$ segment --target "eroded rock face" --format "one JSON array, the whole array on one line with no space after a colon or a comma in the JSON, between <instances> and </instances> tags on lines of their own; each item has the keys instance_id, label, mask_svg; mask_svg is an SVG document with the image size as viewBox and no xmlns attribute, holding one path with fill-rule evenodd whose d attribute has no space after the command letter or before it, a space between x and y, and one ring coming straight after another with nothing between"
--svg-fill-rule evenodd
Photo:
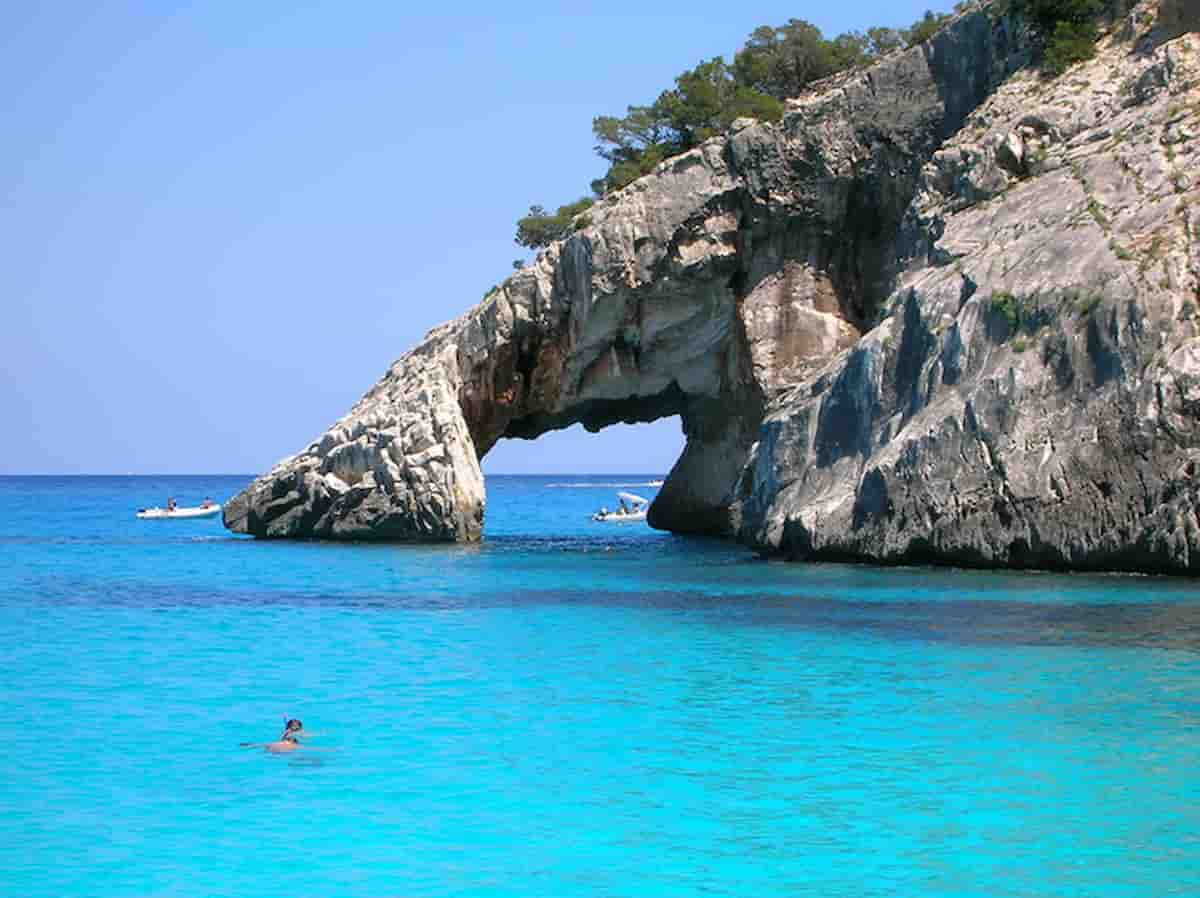
<instances>
[{"instance_id":1,"label":"eroded rock face","mask_svg":"<svg viewBox=\"0 0 1200 898\"><path fill-rule=\"evenodd\" d=\"M433 331L322 437L260 478L226 506L226 525L257 536L469 541L479 537L485 502L479 460L501 437L526 437L581 421L588 429L679 414L688 443L650 512L652 526L733 535L767 553L891 561L1188 570L1199 564L1194 474L1200 397L1195 176L1198 99L1195 34L1164 43L1143 3L1117 29L1096 60L1048 83L1029 73L1021 22L980 10L961 16L927 45L893 55L867 71L839 76L794 102L778 127L739 120L729 134L675 159L591 209L589 225L547 251L462 317Z\"/></svg>"},{"instance_id":2,"label":"eroded rock face","mask_svg":"<svg viewBox=\"0 0 1200 898\"><path fill-rule=\"evenodd\" d=\"M1200 160L1200 39L1193 33L1158 46L1143 5L1093 61L1050 83L1021 72L981 105L961 131L932 155L903 226L900 253L908 259L879 324L813 376L799 380L769 409L742 486L741 537L754 546L795 557L944 562L1004 566L1185 572L1200 569L1200 436L1195 403L1200 341L1197 319L1200 205L1194 173Z\"/></svg>"},{"instance_id":3,"label":"eroded rock face","mask_svg":"<svg viewBox=\"0 0 1200 898\"><path fill-rule=\"evenodd\" d=\"M485 494L478 460L503 436L532 438L545 431L579 422L594 430L617 421L644 421L678 413L694 436L694 456L704 456L708 443L725 448L731 432L729 408L743 408L742 394L754 392L733 333L737 299L730 282L738 267L738 215L732 206L738 187L717 141L666 165L656 177L628 188L618 199L592 211L594 224L571 239L555 245L460 318L432 331L421 346L402 357L350 412L303 451L283 461L225 506L229 528L261 536L412 540L474 540L480 536ZM728 501L707 491L691 497L692 504ZM726 493L739 472L736 467L724 472ZM738 450L743 460L754 435L748 434Z\"/></svg>"}]
</instances>

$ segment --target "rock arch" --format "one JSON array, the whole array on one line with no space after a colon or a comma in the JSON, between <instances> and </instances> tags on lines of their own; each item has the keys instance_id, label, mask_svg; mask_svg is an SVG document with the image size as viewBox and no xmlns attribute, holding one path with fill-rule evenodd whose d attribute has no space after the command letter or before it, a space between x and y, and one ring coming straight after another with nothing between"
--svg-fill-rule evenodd
<instances>
[{"instance_id":1,"label":"rock arch","mask_svg":"<svg viewBox=\"0 0 1200 898\"><path fill-rule=\"evenodd\" d=\"M303 451L282 461L226 506L225 521L231 529L260 536L409 540L475 540L481 532L485 496L479 462L501 437L529 438L579 422L589 430L680 415L687 443L651 511L652 525L681 532L731 533L733 490L761 424L767 387L791 366L827 357L857 337L831 281L799 260L782 258L777 240L758 240L746 223L755 213L743 180L735 174L728 141L715 140L672 161L593 210L591 223L507 280L468 313L430 332L422 344L399 359L351 411Z\"/></svg>"},{"instance_id":2,"label":"rock arch","mask_svg":"<svg viewBox=\"0 0 1200 898\"><path fill-rule=\"evenodd\" d=\"M255 536L437 541L479 539L486 496L479 461L500 437L530 437L579 422L589 429L679 414L687 445L650 510L651 525L676 531L730 534L746 530L739 516L758 492L779 491L781 478L764 475L764 458L781 470L792 464L763 421L769 407L824 388L820 369L854 343L883 303L905 258L925 253L927 229L904 219L926 163L946 136L1021 59L1012 55L1007 25L980 12L961 17L929 44L893 55L869 72L847 73L796 102L778 126L738 120L730 132L672 160L589 210L588 222L486 296L472 311L430 332L422 344L400 358L351 411L300 453L283 460L225 506L226 526ZM963 59L971 62L970 78L959 71Z\"/></svg>"}]
</instances>

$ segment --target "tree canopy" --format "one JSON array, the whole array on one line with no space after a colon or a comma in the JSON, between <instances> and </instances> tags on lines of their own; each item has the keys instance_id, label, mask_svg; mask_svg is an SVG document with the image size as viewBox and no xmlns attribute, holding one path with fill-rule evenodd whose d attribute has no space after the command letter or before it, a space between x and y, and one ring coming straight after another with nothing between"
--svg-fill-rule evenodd
<instances>
[{"instance_id":1,"label":"tree canopy","mask_svg":"<svg viewBox=\"0 0 1200 898\"><path fill-rule=\"evenodd\" d=\"M552 214L540 205L532 205L527 215L518 220L515 242L519 245L531 248L543 247L567 235L582 222L577 221L595 201L590 198L583 198L573 203L561 206Z\"/></svg>"},{"instance_id":2,"label":"tree canopy","mask_svg":"<svg viewBox=\"0 0 1200 898\"><path fill-rule=\"evenodd\" d=\"M802 19L792 19L779 27L765 26L754 29L730 64L722 57L714 57L677 76L673 88L663 91L650 105L628 106L624 116L597 116L592 125L596 153L608 163L606 174L590 183L594 194L601 197L631 183L671 156L679 154L724 131L740 116L775 122L783 116L785 98L797 96L816 80L867 64L888 53L929 39L950 16L929 12L907 29L872 28L863 33L852 31L827 40L818 27ZM527 248L541 248L571 232L592 200L584 199L560 208L553 214L536 205L517 223L516 243Z\"/></svg>"},{"instance_id":3,"label":"tree canopy","mask_svg":"<svg viewBox=\"0 0 1200 898\"><path fill-rule=\"evenodd\" d=\"M1075 63L1092 58L1099 33L1098 21L1105 7L1103 0L1021 0L1020 7L1033 23L1045 40L1043 67L1051 74L1060 74Z\"/></svg>"}]
</instances>

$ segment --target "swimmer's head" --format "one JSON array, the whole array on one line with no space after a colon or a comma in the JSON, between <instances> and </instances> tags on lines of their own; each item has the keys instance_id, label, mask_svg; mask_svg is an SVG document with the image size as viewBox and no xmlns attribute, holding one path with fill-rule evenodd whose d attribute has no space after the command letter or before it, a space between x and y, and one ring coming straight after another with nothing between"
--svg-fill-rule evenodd
<instances>
[{"instance_id":1,"label":"swimmer's head","mask_svg":"<svg viewBox=\"0 0 1200 898\"><path fill-rule=\"evenodd\" d=\"M286 719L284 732L281 738L288 741L295 741L296 737L303 729L303 723L298 719L291 718Z\"/></svg>"}]
</instances>

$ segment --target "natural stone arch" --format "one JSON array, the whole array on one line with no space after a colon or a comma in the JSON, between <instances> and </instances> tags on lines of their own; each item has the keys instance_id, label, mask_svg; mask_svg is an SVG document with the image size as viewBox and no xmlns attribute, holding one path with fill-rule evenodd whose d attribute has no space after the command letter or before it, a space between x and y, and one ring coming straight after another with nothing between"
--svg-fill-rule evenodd
<instances>
[{"instance_id":1,"label":"natural stone arch","mask_svg":"<svg viewBox=\"0 0 1200 898\"><path fill-rule=\"evenodd\" d=\"M479 462L499 438L527 437L579 423L589 430L680 415L687 443L649 513L652 526L683 532L733 533L734 488L759 430L767 391L806 364L826 359L858 337L833 282L793 251L814 255L803 235L777 235L735 171L738 152L721 139L675 159L593 210L591 224L545 252L459 318L431 331L422 344L402 357L347 415L299 454L284 460L226 506L227 527L259 536L411 540L475 540L481 534L485 496ZM744 154L778 153L780 141L767 127L743 127Z\"/></svg>"},{"instance_id":2,"label":"natural stone arch","mask_svg":"<svg viewBox=\"0 0 1200 898\"><path fill-rule=\"evenodd\" d=\"M681 531L729 532L732 490L762 417L762 397L740 317L739 185L724 157L724 143L717 141L674 161L655 178L640 182L594 213L594 224L552 247L463 316L430 332L420 346L403 356L353 409L304 451L282 462L226 506L226 525L258 536L420 540L477 540L483 524L484 492L479 462L501 437L529 438L578 423L593 431L617 422L636 423L679 415L688 443L652 510L651 524ZM835 321L829 333L843 333Z\"/></svg>"},{"instance_id":3,"label":"natural stone arch","mask_svg":"<svg viewBox=\"0 0 1200 898\"><path fill-rule=\"evenodd\" d=\"M910 228L903 217L920 183L921 168L944 139L1019 59L1010 56L1008 26L981 13L962 17L928 45L894 55L870 72L844 75L794 103L780 126L738 121L730 134L670 160L589 211L590 223L539 256L462 317L434 330L320 438L258 479L225 506L227 527L259 536L411 540L474 540L481 534L485 493L479 461L502 436L529 437L578 422L589 428L681 415L687 444L650 510L651 525L683 532L733 533L746 530L739 516L758 493L782 488L763 459L784 470L794 463L763 422L766 409L805 390L819 391L818 371L856 341L885 298L905 257L927 252L923 228Z\"/></svg>"},{"instance_id":4,"label":"natural stone arch","mask_svg":"<svg viewBox=\"0 0 1200 898\"><path fill-rule=\"evenodd\" d=\"M835 77L793 102L779 126L737 122L731 134L674 159L594 208L589 223L397 362L350 413L304 451L282 462L226 505L226 524L262 536L441 540L479 537L484 497L478 458L503 435L528 437L578 420L591 427L678 412L685 422L687 446L651 509L650 523L672 529L731 533L760 551L800 558L1188 572L1200 571L1200 340L1195 319L1200 225L1195 183L1163 174L1196 161L1180 109L1200 84L1200 37L1101 40L1096 58L1053 84L1011 74L1027 63L1030 43L1018 10L993 6L962 13L925 45L891 55L871 69ZM1165 280L1141 278L1127 248L1139 245L1161 254ZM1161 133L1163 141L1110 142L1110 128ZM1157 174L1160 193L1146 194L1128 170ZM1092 184L1103 185L1105 216L1093 211ZM1151 0L1143 0L1128 22L1144 21Z\"/></svg>"}]
</instances>

